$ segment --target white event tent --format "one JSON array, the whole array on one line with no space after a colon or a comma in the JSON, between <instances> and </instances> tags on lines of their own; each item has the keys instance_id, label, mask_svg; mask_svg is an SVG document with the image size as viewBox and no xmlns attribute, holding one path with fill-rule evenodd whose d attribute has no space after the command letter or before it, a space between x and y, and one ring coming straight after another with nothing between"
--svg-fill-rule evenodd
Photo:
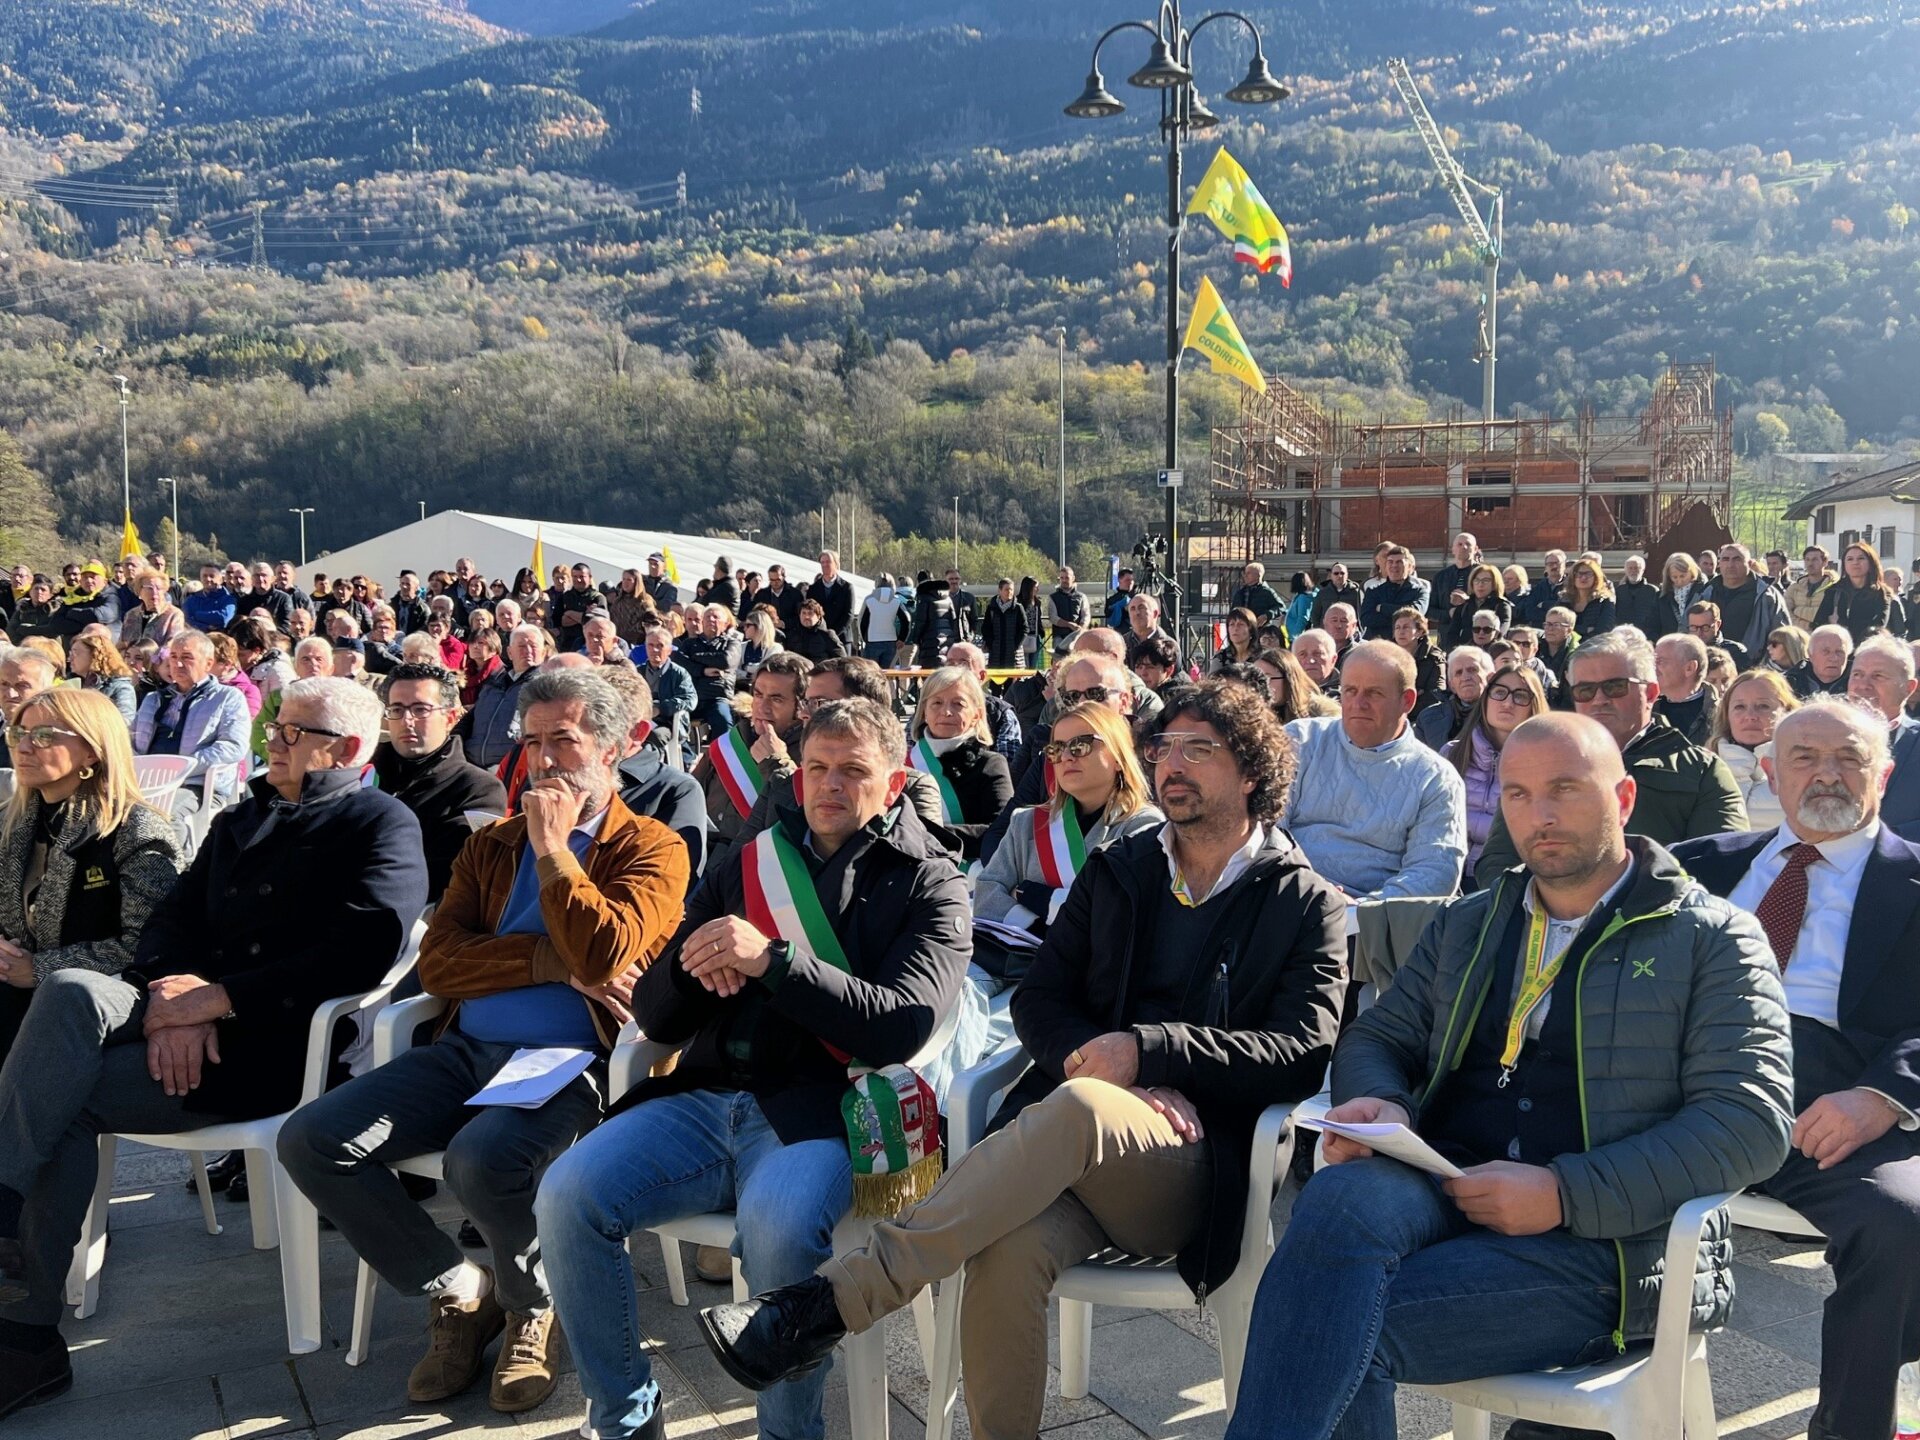
<instances>
[{"instance_id":1,"label":"white event tent","mask_svg":"<svg viewBox=\"0 0 1920 1440\"><path fill-rule=\"evenodd\" d=\"M592 567L597 585L616 582L624 568L637 568L644 576L646 556L657 551L670 554L677 567L682 600L691 600L696 582L711 576L715 559L724 554L735 568L764 572L774 563L785 567L790 583L808 584L818 575L818 556L801 556L768 546L727 538L685 535L661 531L535 520L450 510L441 512L367 540L314 558L300 574L304 586L316 571L328 576L365 574L391 591L401 569L413 569L423 577L433 568L451 569L458 557L470 557L489 581L499 578L511 585L519 569L531 564L537 536L549 574L554 564L584 562ZM870 580L843 570L854 586L856 608L872 589Z\"/></svg>"}]
</instances>

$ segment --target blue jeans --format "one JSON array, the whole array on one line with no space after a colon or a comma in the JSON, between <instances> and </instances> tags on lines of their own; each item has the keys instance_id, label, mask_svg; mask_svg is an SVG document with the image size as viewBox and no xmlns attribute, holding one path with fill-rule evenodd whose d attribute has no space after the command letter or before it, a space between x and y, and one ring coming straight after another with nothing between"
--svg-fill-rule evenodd
<instances>
[{"instance_id":1,"label":"blue jeans","mask_svg":"<svg viewBox=\"0 0 1920 1440\"><path fill-rule=\"evenodd\" d=\"M588 1420L602 1440L630 1436L651 1417L660 1397L644 1353L626 1241L657 1225L699 1214L734 1211L737 1217L736 1247L748 1285L756 1293L805 1280L832 1256L834 1228L852 1204L851 1161L844 1137L782 1144L750 1094L699 1090L652 1100L609 1120L562 1155L545 1174L535 1205L547 1276L588 1402ZM758 1395L759 1433L769 1440L821 1440L825 1433L822 1403L828 1364L773 1387Z\"/></svg>"},{"instance_id":2,"label":"blue jeans","mask_svg":"<svg viewBox=\"0 0 1920 1440\"><path fill-rule=\"evenodd\" d=\"M861 647L864 657L886 668L891 667L896 647L896 641L873 641L869 640Z\"/></svg>"},{"instance_id":3,"label":"blue jeans","mask_svg":"<svg viewBox=\"0 0 1920 1440\"><path fill-rule=\"evenodd\" d=\"M1375 1158L1332 1166L1316 1174L1303 1190L1257 1292L1246 1363L1227 1440L1395 1440L1395 1383L1440 1384L1492 1375L1590 1363L1610 1353L1620 1304L1618 1260L1612 1243L1576 1237L1563 1230L1527 1237L1506 1237L1468 1222L1430 1176L1391 1160Z\"/></svg>"},{"instance_id":4,"label":"blue jeans","mask_svg":"<svg viewBox=\"0 0 1920 1440\"><path fill-rule=\"evenodd\" d=\"M707 738L709 742L726 734L734 725L734 715L728 699L719 697L701 699L692 712L692 720L705 723L707 730Z\"/></svg>"}]
</instances>

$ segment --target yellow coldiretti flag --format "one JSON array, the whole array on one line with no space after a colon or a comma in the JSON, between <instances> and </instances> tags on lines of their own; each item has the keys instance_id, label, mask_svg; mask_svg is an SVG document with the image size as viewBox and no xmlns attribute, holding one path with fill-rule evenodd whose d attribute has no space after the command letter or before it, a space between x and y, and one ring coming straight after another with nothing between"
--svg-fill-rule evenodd
<instances>
[{"instance_id":1,"label":"yellow coldiretti flag","mask_svg":"<svg viewBox=\"0 0 1920 1440\"><path fill-rule=\"evenodd\" d=\"M119 559L142 556L144 548L128 510L124 518L123 536Z\"/></svg>"},{"instance_id":2,"label":"yellow coldiretti flag","mask_svg":"<svg viewBox=\"0 0 1920 1440\"><path fill-rule=\"evenodd\" d=\"M1286 230L1242 166L1222 146L1197 187L1187 214L1204 214L1233 243L1235 259L1254 265L1262 273L1276 269L1283 286L1290 288L1291 272L1290 247Z\"/></svg>"},{"instance_id":3,"label":"yellow coldiretti flag","mask_svg":"<svg viewBox=\"0 0 1920 1440\"><path fill-rule=\"evenodd\" d=\"M669 547L663 545L661 553L663 562L663 568L666 578L677 586L680 580L677 563Z\"/></svg>"},{"instance_id":4,"label":"yellow coldiretti flag","mask_svg":"<svg viewBox=\"0 0 1920 1440\"><path fill-rule=\"evenodd\" d=\"M544 558L542 527L536 527L536 539L532 554L531 566L536 585L544 586L547 581L547 571Z\"/></svg>"},{"instance_id":5,"label":"yellow coldiretti flag","mask_svg":"<svg viewBox=\"0 0 1920 1440\"><path fill-rule=\"evenodd\" d=\"M1264 377L1236 326L1209 279L1202 277L1185 337L1184 348L1197 350L1209 359L1213 372L1227 374L1261 393L1267 389Z\"/></svg>"}]
</instances>

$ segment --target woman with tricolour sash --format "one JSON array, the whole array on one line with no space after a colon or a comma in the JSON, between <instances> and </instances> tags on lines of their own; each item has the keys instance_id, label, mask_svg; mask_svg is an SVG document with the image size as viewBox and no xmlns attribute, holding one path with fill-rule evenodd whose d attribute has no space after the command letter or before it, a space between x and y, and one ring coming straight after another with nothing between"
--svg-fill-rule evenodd
<instances>
[{"instance_id":1,"label":"woman with tricolour sash","mask_svg":"<svg viewBox=\"0 0 1920 1440\"><path fill-rule=\"evenodd\" d=\"M1046 803L1016 810L1004 841L979 876L974 901L975 920L993 923L977 931L970 980L995 994L1019 980L1088 855L1121 838L1162 824L1165 817L1153 804L1125 719L1104 703L1087 702L1061 713L1043 750L1049 772L1051 797ZM1021 931L1034 937L1032 947L993 934Z\"/></svg>"}]
</instances>

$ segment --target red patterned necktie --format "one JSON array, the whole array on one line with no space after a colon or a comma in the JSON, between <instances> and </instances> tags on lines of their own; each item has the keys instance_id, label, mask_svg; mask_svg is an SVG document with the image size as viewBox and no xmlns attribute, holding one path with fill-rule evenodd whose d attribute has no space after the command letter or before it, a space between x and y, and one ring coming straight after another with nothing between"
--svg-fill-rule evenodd
<instances>
[{"instance_id":1,"label":"red patterned necktie","mask_svg":"<svg viewBox=\"0 0 1920 1440\"><path fill-rule=\"evenodd\" d=\"M1795 947L1806 909L1809 887L1807 867L1822 856L1816 846L1799 841L1784 852L1785 864L1762 898L1755 913L1768 938L1780 968L1784 972Z\"/></svg>"}]
</instances>

